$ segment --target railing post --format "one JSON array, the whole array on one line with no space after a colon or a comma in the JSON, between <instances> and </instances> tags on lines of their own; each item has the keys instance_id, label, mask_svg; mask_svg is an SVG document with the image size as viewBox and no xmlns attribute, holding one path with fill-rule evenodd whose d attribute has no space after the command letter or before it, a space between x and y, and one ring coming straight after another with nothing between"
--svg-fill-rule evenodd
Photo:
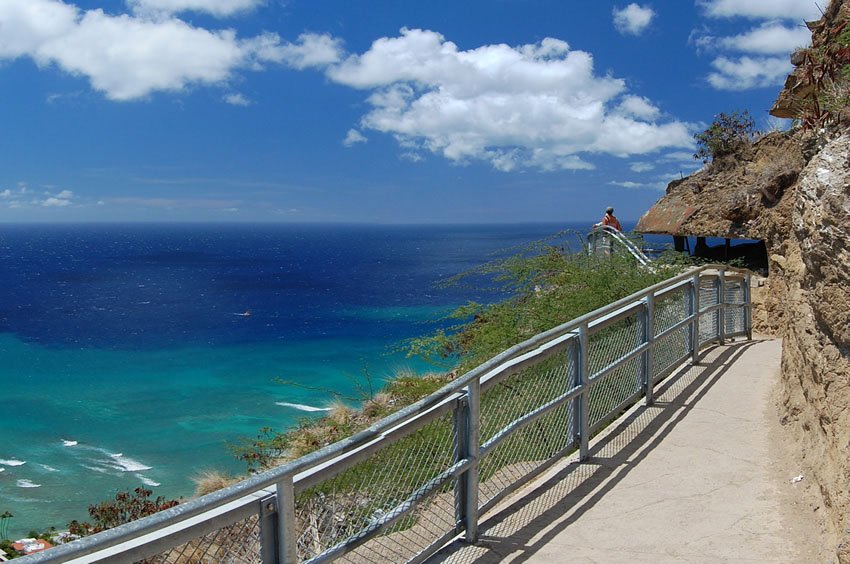
<instances>
[{"instance_id":1,"label":"railing post","mask_svg":"<svg viewBox=\"0 0 850 564\"><path fill-rule=\"evenodd\" d=\"M691 286L692 294L692 298L691 302L693 311L691 312L693 316L690 347L691 349L691 363L695 365L698 363L699 357L700 333L700 274L698 271L693 277Z\"/></svg>"},{"instance_id":2,"label":"railing post","mask_svg":"<svg viewBox=\"0 0 850 564\"><path fill-rule=\"evenodd\" d=\"M277 542L277 561L281 564L296 564L297 560L296 540L297 536L295 524L295 501L293 476L288 474L281 478L276 487L277 493L278 533L276 538Z\"/></svg>"},{"instance_id":3,"label":"railing post","mask_svg":"<svg viewBox=\"0 0 850 564\"><path fill-rule=\"evenodd\" d=\"M260 545L261 545L261 561L264 564L279 564L278 539L278 521L277 500L276 495L272 494L260 500L259 513Z\"/></svg>"},{"instance_id":4,"label":"railing post","mask_svg":"<svg viewBox=\"0 0 850 564\"><path fill-rule=\"evenodd\" d=\"M748 340L752 340L753 329L752 326L752 298L751 289L752 277L749 271L745 276L743 291L744 313L744 326Z\"/></svg>"},{"instance_id":5,"label":"railing post","mask_svg":"<svg viewBox=\"0 0 850 564\"><path fill-rule=\"evenodd\" d=\"M720 269L718 273L718 280L717 287L718 297L717 302L719 306L717 315L718 325L718 338L720 346L725 344L726 326L726 318L725 314L726 310L725 271L724 269Z\"/></svg>"},{"instance_id":6,"label":"railing post","mask_svg":"<svg viewBox=\"0 0 850 564\"><path fill-rule=\"evenodd\" d=\"M470 467L458 477L455 490L456 502L456 528L465 530L465 541L470 542L477 540L478 532L478 499L479 477L480 429L480 384L478 380L472 380L466 389L467 393L465 397L459 399L454 412L454 419L456 439L455 452L456 461L467 459L471 461Z\"/></svg>"},{"instance_id":7,"label":"railing post","mask_svg":"<svg viewBox=\"0 0 850 564\"><path fill-rule=\"evenodd\" d=\"M580 461L586 460L589 456L589 386L588 363L588 328L587 323L582 323L579 328L578 361L576 365L576 369L577 384L581 386L581 392L577 399L579 446Z\"/></svg>"},{"instance_id":8,"label":"railing post","mask_svg":"<svg viewBox=\"0 0 850 564\"><path fill-rule=\"evenodd\" d=\"M648 347L642 356L641 369L643 381L642 384L645 397L645 405L650 406L654 403L653 392L653 365L652 358L654 338L654 295L651 291L645 298L645 306L643 312L643 343L647 343Z\"/></svg>"}]
</instances>

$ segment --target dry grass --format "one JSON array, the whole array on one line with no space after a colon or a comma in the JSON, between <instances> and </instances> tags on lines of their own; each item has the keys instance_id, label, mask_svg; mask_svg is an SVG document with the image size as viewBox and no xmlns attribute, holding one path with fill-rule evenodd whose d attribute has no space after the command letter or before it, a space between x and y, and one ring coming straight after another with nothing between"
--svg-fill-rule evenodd
<instances>
[{"instance_id":1,"label":"dry grass","mask_svg":"<svg viewBox=\"0 0 850 564\"><path fill-rule=\"evenodd\" d=\"M222 489L240 481L242 478L230 476L221 472L214 470L205 470L192 478L192 481L196 484L195 489L195 495L199 497Z\"/></svg>"}]
</instances>

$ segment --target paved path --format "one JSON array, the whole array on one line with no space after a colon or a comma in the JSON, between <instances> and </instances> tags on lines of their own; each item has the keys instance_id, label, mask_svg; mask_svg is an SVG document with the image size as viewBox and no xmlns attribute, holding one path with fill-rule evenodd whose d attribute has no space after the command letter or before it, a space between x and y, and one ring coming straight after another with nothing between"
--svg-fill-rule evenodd
<instances>
[{"instance_id":1,"label":"paved path","mask_svg":"<svg viewBox=\"0 0 850 564\"><path fill-rule=\"evenodd\" d=\"M707 350L699 365L684 369L657 387L658 399L654 407L637 406L592 443L589 462L564 461L500 507L484 521L478 546L454 545L437 556L437 561L468 563L512 562L631 562L795 562L795 553L790 533L783 530L780 488L789 487L787 477L780 477L771 462L769 411L770 396L778 376L781 348L780 341L762 340L751 342L744 341Z\"/></svg>"}]
</instances>

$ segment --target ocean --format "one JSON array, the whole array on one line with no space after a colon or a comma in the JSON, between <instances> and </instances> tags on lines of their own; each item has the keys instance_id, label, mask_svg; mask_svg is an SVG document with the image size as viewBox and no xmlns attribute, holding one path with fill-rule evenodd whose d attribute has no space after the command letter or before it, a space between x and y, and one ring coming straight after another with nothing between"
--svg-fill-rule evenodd
<instances>
[{"instance_id":1,"label":"ocean","mask_svg":"<svg viewBox=\"0 0 850 564\"><path fill-rule=\"evenodd\" d=\"M564 229L587 230L592 221L579 225L412 226L248 225L0 225L0 384L5 395L0 412L0 510L12 512L9 534L14 539L32 529L63 528L72 519L87 520L87 505L114 497L117 492L144 486L169 499L193 494L192 477L210 469L238 475L246 470L228 448L266 426L284 430L305 417L318 417L337 394L356 399L358 385L368 377L378 382L401 370L425 371L430 368L420 360L407 358L399 346L405 339L430 333L451 309L470 300L490 303L504 296L490 285L442 286L441 281ZM299 382L309 387L285 386L280 380Z\"/></svg>"}]
</instances>

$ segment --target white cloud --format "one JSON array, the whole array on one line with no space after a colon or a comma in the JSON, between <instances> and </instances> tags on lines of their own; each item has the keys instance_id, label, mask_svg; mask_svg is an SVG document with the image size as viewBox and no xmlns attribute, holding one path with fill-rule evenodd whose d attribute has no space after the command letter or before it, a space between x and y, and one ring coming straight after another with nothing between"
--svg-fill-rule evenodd
<instances>
[{"instance_id":1,"label":"white cloud","mask_svg":"<svg viewBox=\"0 0 850 564\"><path fill-rule=\"evenodd\" d=\"M128 15L109 15L99 9L85 11L56 0L3 0L0 5L0 60L29 56L41 67L55 65L69 73L88 78L94 88L114 100L130 100L144 97L155 91L179 91L191 85L223 84L239 69L259 70L264 62L282 62L285 56L279 37L274 34L265 34L247 39L239 39L233 30L213 31L193 26L175 17L146 18Z\"/></svg>"},{"instance_id":2,"label":"white cloud","mask_svg":"<svg viewBox=\"0 0 850 564\"><path fill-rule=\"evenodd\" d=\"M572 49L562 40L547 38L539 43L514 47L498 43L464 51L435 31L402 28L400 36L379 38L366 53L352 55L326 69L327 76L336 82L371 92L367 99L372 109L360 120L361 127L392 134L401 146L416 154L425 150L459 163L482 159L503 172L529 166L545 170L594 168L592 164L580 158L579 153L598 152L622 156L648 153L664 148L692 146L692 139L687 125L676 121L660 124L648 121L661 113L646 99L627 94L625 82L609 75L595 76L591 54Z\"/></svg>"},{"instance_id":3,"label":"white cloud","mask_svg":"<svg viewBox=\"0 0 850 564\"><path fill-rule=\"evenodd\" d=\"M44 207L64 207L72 204L73 192L69 190L63 190L54 195L50 195L45 199L38 203Z\"/></svg>"},{"instance_id":4,"label":"white cloud","mask_svg":"<svg viewBox=\"0 0 850 564\"><path fill-rule=\"evenodd\" d=\"M766 54L786 54L797 48L809 45L811 38L811 32L806 28L801 26L787 27L777 22L768 22L743 34L731 37L722 38L719 43L726 48L749 53Z\"/></svg>"},{"instance_id":5,"label":"white cloud","mask_svg":"<svg viewBox=\"0 0 850 564\"><path fill-rule=\"evenodd\" d=\"M358 143L364 143L368 141L368 140L362 133L357 130L352 128L353 129L349 129L343 142L346 147L350 147Z\"/></svg>"},{"instance_id":6,"label":"white cloud","mask_svg":"<svg viewBox=\"0 0 850 564\"><path fill-rule=\"evenodd\" d=\"M277 60L299 70L311 67L323 67L340 61L342 56L342 42L326 34L305 33L300 35L296 43L288 43L278 48L279 56Z\"/></svg>"},{"instance_id":7,"label":"white cloud","mask_svg":"<svg viewBox=\"0 0 850 564\"><path fill-rule=\"evenodd\" d=\"M624 97L617 110L624 115L644 119L651 120L657 118L660 114L660 110L656 107L647 99L643 97L629 95Z\"/></svg>"},{"instance_id":8,"label":"white cloud","mask_svg":"<svg viewBox=\"0 0 850 564\"><path fill-rule=\"evenodd\" d=\"M226 17L237 13L249 11L264 3L264 0L127 0L127 4L134 12L145 15L158 14L172 14L187 11L203 12L218 17Z\"/></svg>"},{"instance_id":9,"label":"white cloud","mask_svg":"<svg viewBox=\"0 0 850 564\"><path fill-rule=\"evenodd\" d=\"M7 198L11 197L12 193L13 192L9 189L4 189L6 190L0 191L0 198Z\"/></svg>"},{"instance_id":10,"label":"white cloud","mask_svg":"<svg viewBox=\"0 0 850 564\"><path fill-rule=\"evenodd\" d=\"M54 197L49 197L40 204L45 207L62 207L71 205L71 201L67 199L60 198Z\"/></svg>"},{"instance_id":11,"label":"white cloud","mask_svg":"<svg viewBox=\"0 0 850 564\"><path fill-rule=\"evenodd\" d=\"M717 89L735 91L780 85L791 70L792 66L786 57L753 57L745 56L735 59L720 57L715 59L710 65L717 70L708 75L708 82Z\"/></svg>"},{"instance_id":12,"label":"white cloud","mask_svg":"<svg viewBox=\"0 0 850 564\"><path fill-rule=\"evenodd\" d=\"M0 58L14 58L35 52L44 43L62 35L75 25L77 14L77 8L54 0L3 0L0 4Z\"/></svg>"},{"instance_id":13,"label":"white cloud","mask_svg":"<svg viewBox=\"0 0 850 564\"><path fill-rule=\"evenodd\" d=\"M692 153L681 151L676 151L665 154L661 158L661 160L670 162L677 161L694 161L694 154Z\"/></svg>"},{"instance_id":14,"label":"white cloud","mask_svg":"<svg viewBox=\"0 0 850 564\"><path fill-rule=\"evenodd\" d=\"M245 107L250 106L252 102L241 93L231 93L227 94L223 97L223 101L228 104L232 105Z\"/></svg>"},{"instance_id":15,"label":"white cloud","mask_svg":"<svg viewBox=\"0 0 850 564\"><path fill-rule=\"evenodd\" d=\"M630 169L634 172L640 173L650 171L656 167L653 164L644 162L634 162L630 164Z\"/></svg>"},{"instance_id":16,"label":"white cloud","mask_svg":"<svg viewBox=\"0 0 850 564\"><path fill-rule=\"evenodd\" d=\"M707 15L711 17L743 17L755 19L782 19L799 21L804 20L815 20L821 17L816 0L702 0L698 2L704 9Z\"/></svg>"},{"instance_id":17,"label":"white cloud","mask_svg":"<svg viewBox=\"0 0 850 564\"><path fill-rule=\"evenodd\" d=\"M723 53L710 63L714 70L705 79L716 89L737 91L781 85L792 68L787 56L796 48L810 45L811 35L807 28L802 25L802 20L820 18L820 13L815 2L808 0L703 0L697 2L702 6L707 17L742 17L765 21L736 36L713 37L708 28L692 32L690 40L699 49L709 49ZM742 52L742 57L733 55ZM787 20L787 25L781 22Z\"/></svg>"},{"instance_id":18,"label":"white cloud","mask_svg":"<svg viewBox=\"0 0 850 564\"><path fill-rule=\"evenodd\" d=\"M399 157L403 159L415 163L423 161L424 157L420 154L415 152L403 152Z\"/></svg>"},{"instance_id":19,"label":"white cloud","mask_svg":"<svg viewBox=\"0 0 850 564\"><path fill-rule=\"evenodd\" d=\"M621 34L641 35L647 29L656 13L648 6L641 6L635 3L631 3L627 7L622 9L614 8L612 13L614 26Z\"/></svg>"}]
</instances>

